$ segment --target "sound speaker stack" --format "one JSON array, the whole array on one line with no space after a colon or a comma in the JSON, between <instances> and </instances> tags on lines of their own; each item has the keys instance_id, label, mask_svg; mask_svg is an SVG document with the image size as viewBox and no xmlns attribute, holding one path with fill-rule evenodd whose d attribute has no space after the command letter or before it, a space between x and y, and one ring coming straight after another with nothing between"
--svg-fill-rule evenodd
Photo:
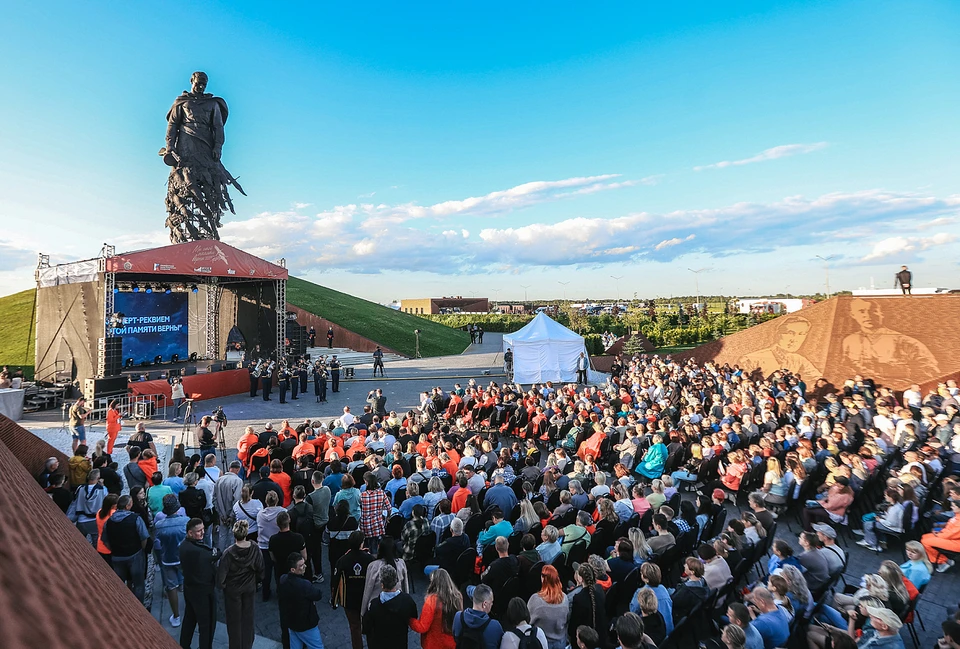
<instances>
[{"instance_id":1,"label":"sound speaker stack","mask_svg":"<svg viewBox=\"0 0 960 649\"><path fill-rule=\"evenodd\" d=\"M286 353L296 356L301 356L306 352L308 338L305 327L299 324L294 320L288 320L286 323L286 338L288 341Z\"/></svg>"},{"instance_id":2,"label":"sound speaker stack","mask_svg":"<svg viewBox=\"0 0 960 649\"><path fill-rule=\"evenodd\" d=\"M111 336L98 339L98 353L104 360L104 376L109 377L119 375L123 369L122 348L122 336Z\"/></svg>"},{"instance_id":3,"label":"sound speaker stack","mask_svg":"<svg viewBox=\"0 0 960 649\"><path fill-rule=\"evenodd\" d=\"M86 378L84 386L84 398L91 401L107 397L123 395L127 393L128 387L128 378L124 375L95 379Z\"/></svg>"}]
</instances>

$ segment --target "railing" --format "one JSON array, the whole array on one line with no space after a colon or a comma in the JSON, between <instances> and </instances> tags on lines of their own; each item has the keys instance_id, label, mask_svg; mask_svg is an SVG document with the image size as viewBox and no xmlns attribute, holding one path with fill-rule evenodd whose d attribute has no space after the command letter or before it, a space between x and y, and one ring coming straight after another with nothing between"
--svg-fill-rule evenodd
<instances>
[{"instance_id":1,"label":"railing","mask_svg":"<svg viewBox=\"0 0 960 649\"><path fill-rule=\"evenodd\" d=\"M63 360L56 360L54 363L34 370L34 381L37 382L57 382L58 374L66 370L66 362ZM47 371L52 369L54 371L50 374L43 374ZM48 377L52 377L53 381L50 381Z\"/></svg>"},{"instance_id":2,"label":"railing","mask_svg":"<svg viewBox=\"0 0 960 649\"><path fill-rule=\"evenodd\" d=\"M109 403L117 401L119 410L122 414L124 419L142 420L159 419L166 419L168 414L168 407L173 410L170 398L163 394L126 394L102 397L95 399L93 406L89 411L87 422L92 423L105 421Z\"/></svg>"}]
</instances>

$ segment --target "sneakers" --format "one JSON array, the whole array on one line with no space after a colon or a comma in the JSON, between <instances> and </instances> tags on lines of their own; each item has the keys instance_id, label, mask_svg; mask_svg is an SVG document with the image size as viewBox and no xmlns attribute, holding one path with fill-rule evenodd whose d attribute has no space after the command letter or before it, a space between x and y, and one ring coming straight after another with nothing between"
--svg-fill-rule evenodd
<instances>
[{"instance_id":1,"label":"sneakers","mask_svg":"<svg viewBox=\"0 0 960 649\"><path fill-rule=\"evenodd\" d=\"M864 536L865 534L863 530L861 529L852 529L854 530L849 530L854 534L860 536Z\"/></svg>"},{"instance_id":2,"label":"sneakers","mask_svg":"<svg viewBox=\"0 0 960 649\"><path fill-rule=\"evenodd\" d=\"M182 618L171 615L169 618L169 622L171 626L175 628L181 626L181 619Z\"/></svg>"},{"instance_id":3,"label":"sneakers","mask_svg":"<svg viewBox=\"0 0 960 649\"><path fill-rule=\"evenodd\" d=\"M937 565L936 571L939 573L944 573L954 566L955 564L954 560L950 559L945 563Z\"/></svg>"},{"instance_id":4,"label":"sneakers","mask_svg":"<svg viewBox=\"0 0 960 649\"><path fill-rule=\"evenodd\" d=\"M880 546L871 544L864 539L856 542L856 544L867 549L878 553L883 551Z\"/></svg>"}]
</instances>

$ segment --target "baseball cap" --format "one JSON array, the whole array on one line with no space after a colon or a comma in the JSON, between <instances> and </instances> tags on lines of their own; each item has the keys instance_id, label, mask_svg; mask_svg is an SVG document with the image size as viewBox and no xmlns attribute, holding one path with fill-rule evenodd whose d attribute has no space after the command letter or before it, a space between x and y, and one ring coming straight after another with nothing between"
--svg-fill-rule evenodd
<instances>
[{"instance_id":1,"label":"baseball cap","mask_svg":"<svg viewBox=\"0 0 960 649\"><path fill-rule=\"evenodd\" d=\"M815 531L823 534L827 537L833 539L837 539L837 533L835 529L829 525L824 523L813 524L812 529Z\"/></svg>"},{"instance_id":2,"label":"baseball cap","mask_svg":"<svg viewBox=\"0 0 960 649\"><path fill-rule=\"evenodd\" d=\"M901 628L902 623L898 616L894 612L889 609L881 607L871 607L867 606L866 608L868 616L878 619L892 630L897 631Z\"/></svg>"},{"instance_id":3,"label":"baseball cap","mask_svg":"<svg viewBox=\"0 0 960 649\"><path fill-rule=\"evenodd\" d=\"M726 497L726 491L725 493L722 489L716 488L712 493L712 497L715 499L725 499Z\"/></svg>"}]
</instances>

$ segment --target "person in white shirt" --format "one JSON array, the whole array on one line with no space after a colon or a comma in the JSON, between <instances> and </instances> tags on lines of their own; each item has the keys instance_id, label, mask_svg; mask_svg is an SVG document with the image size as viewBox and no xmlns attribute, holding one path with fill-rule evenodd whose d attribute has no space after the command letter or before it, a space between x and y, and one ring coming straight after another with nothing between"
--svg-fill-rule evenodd
<instances>
[{"instance_id":1,"label":"person in white shirt","mask_svg":"<svg viewBox=\"0 0 960 649\"><path fill-rule=\"evenodd\" d=\"M348 428L356 421L356 417L350 412L350 406L344 406L343 410L343 414L340 419L344 427Z\"/></svg>"}]
</instances>

